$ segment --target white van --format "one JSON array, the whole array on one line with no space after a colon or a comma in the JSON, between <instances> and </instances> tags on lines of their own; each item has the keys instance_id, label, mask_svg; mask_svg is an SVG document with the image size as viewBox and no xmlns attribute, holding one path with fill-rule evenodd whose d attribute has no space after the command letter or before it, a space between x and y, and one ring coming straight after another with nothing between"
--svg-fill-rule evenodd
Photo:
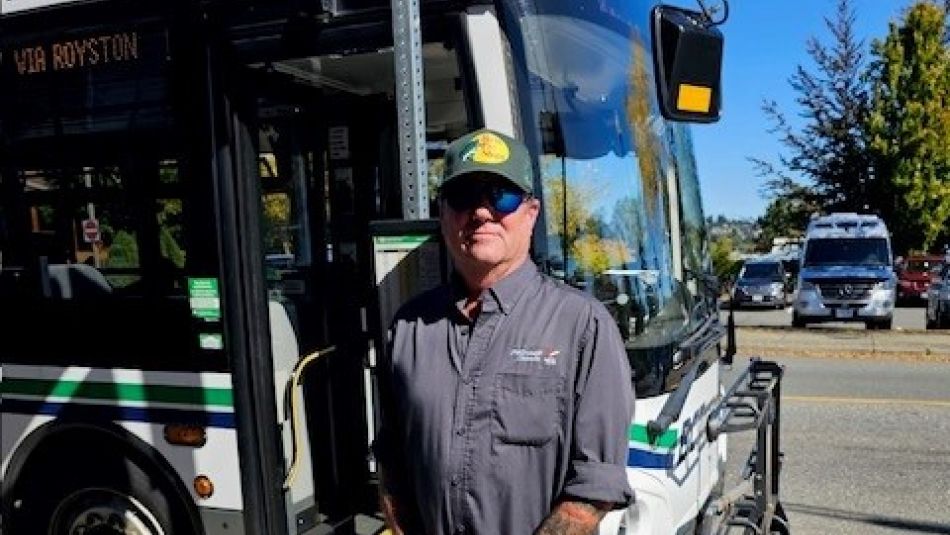
<instances>
[{"instance_id":1,"label":"white van","mask_svg":"<svg viewBox=\"0 0 950 535\"><path fill-rule=\"evenodd\" d=\"M896 298L896 276L894 271L889 233L883 220L879 216L853 213L834 213L812 219L807 229L798 279L798 291L794 303L792 324L796 327L805 327L808 323L828 321L864 322L869 329L877 328L890 329Z\"/></svg>"}]
</instances>

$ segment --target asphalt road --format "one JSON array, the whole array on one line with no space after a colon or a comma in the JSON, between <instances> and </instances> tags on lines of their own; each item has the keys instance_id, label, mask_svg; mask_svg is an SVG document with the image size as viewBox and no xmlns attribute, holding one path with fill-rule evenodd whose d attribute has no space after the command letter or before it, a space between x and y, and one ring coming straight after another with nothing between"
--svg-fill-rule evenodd
<instances>
[{"instance_id":1,"label":"asphalt road","mask_svg":"<svg viewBox=\"0 0 950 535\"><path fill-rule=\"evenodd\" d=\"M781 417L782 448L785 453L781 495L794 535L821 535L950 534L950 363L900 360L858 360L843 358L789 358L778 360L786 366ZM729 481L734 482L755 436L749 432L730 436Z\"/></svg>"}]
</instances>

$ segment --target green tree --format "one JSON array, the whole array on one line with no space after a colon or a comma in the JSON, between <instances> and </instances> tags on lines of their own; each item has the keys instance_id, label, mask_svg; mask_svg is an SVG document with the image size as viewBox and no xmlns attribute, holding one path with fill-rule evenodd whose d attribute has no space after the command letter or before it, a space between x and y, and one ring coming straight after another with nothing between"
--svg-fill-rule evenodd
<instances>
[{"instance_id":1,"label":"green tree","mask_svg":"<svg viewBox=\"0 0 950 535\"><path fill-rule=\"evenodd\" d=\"M713 240L711 246L711 254L714 272L718 279L723 283L728 283L734 279L741 267L741 262L733 259L732 255L735 250L735 246L731 237L727 236L720 236Z\"/></svg>"},{"instance_id":2,"label":"green tree","mask_svg":"<svg viewBox=\"0 0 950 535\"><path fill-rule=\"evenodd\" d=\"M769 251L773 240L777 237L799 237L803 235L811 215L818 210L818 201L813 193L807 188L797 184L787 184L784 193L773 198L766 208L765 214L757 220L761 232L757 245L757 249L763 251Z\"/></svg>"},{"instance_id":3,"label":"green tree","mask_svg":"<svg viewBox=\"0 0 950 535\"><path fill-rule=\"evenodd\" d=\"M765 101L762 108L773 123L770 133L776 134L789 152L779 155L777 164L758 158L750 158L757 168L760 175L769 179L766 188L773 196L794 198L798 179L808 180L820 207L830 211L866 211L875 209L866 202L870 164L867 155L864 131L868 109L868 85L865 79L863 44L854 34L855 17L850 0L838 0L834 18L825 18L825 25L833 38L830 47L812 36L806 43L806 52L814 63L815 71L800 64L788 82L799 95L796 99L804 124L799 129L792 125L774 101Z\"/></svg>"},{"instance_id":4,"label":"green tree","mask_svg":"<svg viewBox=\"0 0 950 535\"><path fill-rule=\"evenodd\" d=\"M946 13L943 7L929 1L921 1L908 8L901 23L891 23L886 40L873 43L874 62L871 69L873 83L872 106L868 127L876 174L882 194L893 200L885 208L884 213L893 233L896 251L933 249L950 220L950 55L947 48Z\"/></svg>"},{"instance_id":5,"label":"green tree","mask_svg":"<svg viewBox=\"0 0 950 535\"><path fill-rule=\"evenodd\" d=\"M112 268L136 268L140 267L138 244L135 236L127 231L120 230L115 233L108 251L108 257L105 263L105 267ZM110 282L117 287L124 287L136 281L139 276L131 275L118 275L110 278Z\"/></svg>"}]
</instances>

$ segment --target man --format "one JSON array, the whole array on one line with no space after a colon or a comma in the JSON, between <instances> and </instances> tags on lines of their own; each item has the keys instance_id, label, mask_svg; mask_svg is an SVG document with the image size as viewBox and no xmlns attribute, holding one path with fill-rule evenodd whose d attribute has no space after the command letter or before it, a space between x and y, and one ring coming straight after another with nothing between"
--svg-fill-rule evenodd
<instances>
[{"instance_id":1,"label":"man","mask_svg":"<svg viewBox=\"0 0 950 535\"><path fill-rule=\"evenodd\" d=\"M452 283L417 296L399 311L390 330L390 359L381 366L383 425L375 450L382 468L382 505L392 532L413 535L483 534L488 535L591 534L607 511L627 505L633 497L626 478L627 436L634 401L629 367L617 327L603 306L593 298L540 274L528 257L532 230L540 210L540 201L532 196L533 176L529 152L520 142L494 131L482 130L461 137L448 147L440 190L441 227L455 270Z\"/></svg>"}]
</instances>

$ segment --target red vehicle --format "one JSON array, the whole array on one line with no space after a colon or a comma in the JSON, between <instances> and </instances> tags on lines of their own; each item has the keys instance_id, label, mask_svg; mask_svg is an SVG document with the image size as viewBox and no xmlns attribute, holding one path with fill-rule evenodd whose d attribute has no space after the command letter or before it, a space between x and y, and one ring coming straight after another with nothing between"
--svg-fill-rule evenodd
<instances>
[{"instance_id":1,"label":"red vehicle","mask_svg":"<svg viewBox=\"0 0 950 535\"><path fill-rule=\"evenodd\" d=\"M926 300L928 291L931 281L931 273L935 267L943 264L943 257L939 256L922 255L918 256L910 256L899 266L898 277L897 297L899 301Z\"/></svg>"}]
</instances>

